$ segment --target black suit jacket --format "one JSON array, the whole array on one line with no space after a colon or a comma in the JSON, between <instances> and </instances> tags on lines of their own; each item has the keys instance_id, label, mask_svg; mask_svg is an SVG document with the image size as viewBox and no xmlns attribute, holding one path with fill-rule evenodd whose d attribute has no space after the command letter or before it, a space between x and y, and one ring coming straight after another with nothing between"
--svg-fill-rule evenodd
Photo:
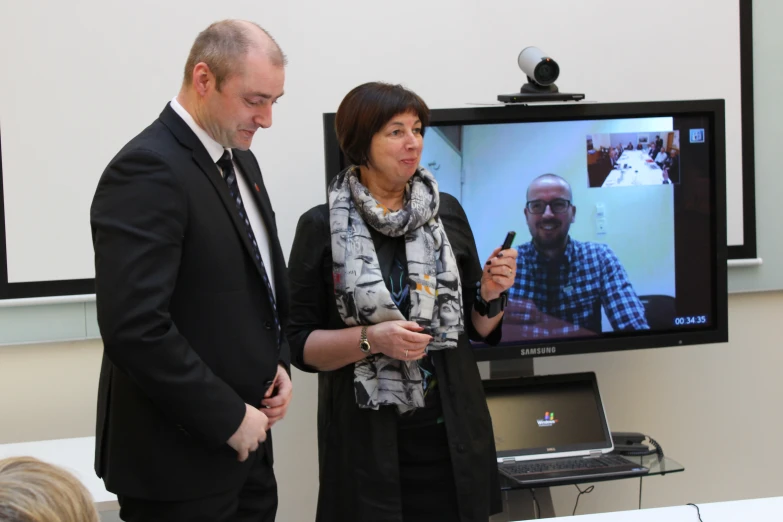
<instances>
[{"instance_id":1,"label":"black suit jacket","mask_svg":"<svg viewBox=\"0 0 783 522\"><path fill-rule=\"evenodd\" d=\"M109 164L99 181L90 212L95 255L98 322L105 347L98 394L95 469L110 491L128 496L161 500L182 500L240 488L254 459L264 456L272 463L271 439L244 463L237 462L237 453L226 444L245 416L245 403L258 407L281 362L288 368L290 357L286 339L278 344L268 292L251 254L251 247L222 177L202 143L168 104L157 120L126 145ZM232 151L254 195L269 236L278 311L283 328L287 320L288 299L285 261L277 237L275 218L257 161L250 151Z\"/></svg>"}]
</instances>

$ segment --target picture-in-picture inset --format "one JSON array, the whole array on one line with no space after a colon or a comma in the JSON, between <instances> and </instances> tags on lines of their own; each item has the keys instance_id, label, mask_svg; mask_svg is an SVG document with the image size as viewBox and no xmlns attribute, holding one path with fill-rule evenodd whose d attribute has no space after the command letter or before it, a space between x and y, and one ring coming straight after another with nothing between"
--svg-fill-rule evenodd
<instances>
[{"instance_id":1,"label":"picture-in-picture inset","mask_svg":"<svg viewBox=\"0 0 783 522\"><path fill-rule=\"evenodd\" d=\"M588 186L592 188L605 187L625 187L630 186L672 184L680 182L680 145L679 130L664 132L595 134L586 136L587 154Z\"/></svg>"}]
</instances>

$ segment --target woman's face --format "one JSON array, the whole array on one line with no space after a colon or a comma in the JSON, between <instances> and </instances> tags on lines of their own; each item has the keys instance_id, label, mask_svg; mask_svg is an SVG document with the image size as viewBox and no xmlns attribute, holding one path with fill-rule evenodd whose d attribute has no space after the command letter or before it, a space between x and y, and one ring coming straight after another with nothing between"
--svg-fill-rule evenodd
<instances>
[{"instance_id":1,"label":"woman's face","mask_svg":"<svg viewBox=\"0 0 783 522\"><path fill-rule=\"evenodd\" d=\"M423 144L423 138L422 125L416 113L411 112L395 115L372 138L369 155L369 167L376 175L380 175L387 183L406 183L416 171L419 165Z\"/></svg>"}]
</instances>

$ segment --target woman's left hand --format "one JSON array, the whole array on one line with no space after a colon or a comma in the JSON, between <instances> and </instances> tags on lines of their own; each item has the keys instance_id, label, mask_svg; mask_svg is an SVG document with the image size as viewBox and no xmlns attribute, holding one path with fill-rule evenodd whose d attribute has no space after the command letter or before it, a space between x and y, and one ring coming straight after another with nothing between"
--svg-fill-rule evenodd
<instances>
[{"instance_id":1,"label":"woman's left hand","mask_svg":"<svg viewBox=\"0 0 783 522\"><path fill-rule=\"evenodd\" d=\"M486 302L500 297L501 293L508 290L513 285L516 274L516 264L517 250L512 248L502 250L499 246L491 254L485 264L481 281L481 296Z\"/></svg>"}]
</instances>

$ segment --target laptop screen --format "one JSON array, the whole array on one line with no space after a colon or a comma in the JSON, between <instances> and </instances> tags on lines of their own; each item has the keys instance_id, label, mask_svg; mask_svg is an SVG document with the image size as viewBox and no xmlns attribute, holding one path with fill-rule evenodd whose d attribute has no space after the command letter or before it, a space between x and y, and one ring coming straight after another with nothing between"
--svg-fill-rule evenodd
<instances>
[{"instance_id":1,"label":"laptop screen","mask_svg":"<svg viewBox=\"0 0 783 522\"><path fill-rule=\"evenodd\" d=\"M587 453L593 450L609 450L611 446L610 436L595 378L593 373L546 376L485 382L485 390L493 426L498 457L547 458L565 453L572 454Z\"/></svg>"}]
</instances>

